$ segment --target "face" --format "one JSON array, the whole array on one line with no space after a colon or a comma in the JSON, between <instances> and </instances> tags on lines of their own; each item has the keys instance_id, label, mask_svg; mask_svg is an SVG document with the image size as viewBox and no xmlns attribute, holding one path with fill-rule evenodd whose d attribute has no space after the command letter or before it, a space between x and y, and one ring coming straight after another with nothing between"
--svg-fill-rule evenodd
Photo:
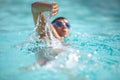
<instances>
[{"instance_id":1,"label":"face","mask_svg":"<svg viewBox=\"0 0 120 80\"><path fill-rule=\"evenodd\" d=\"M70 28L69 30L70 27L69 22L65 19L58 19L60 20L56 20L53 24L53 25L60 37L68 37L70 33Z\"/></svg>"}]
</instances>

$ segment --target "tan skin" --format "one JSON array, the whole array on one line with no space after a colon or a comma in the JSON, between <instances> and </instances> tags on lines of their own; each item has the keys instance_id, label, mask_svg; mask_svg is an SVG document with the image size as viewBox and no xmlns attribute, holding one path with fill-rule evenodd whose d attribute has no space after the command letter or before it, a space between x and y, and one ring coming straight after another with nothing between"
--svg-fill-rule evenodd
<instances>
[{"instance_id":1,"label":"tan skin","mask_svg":"<svg viewBox=\"0 0 120 80\"><path fill-rule=\"evenodd\" d=\"M53 16L57 14L58 12L58 4L56 2L52 3L42 2L34 2L36 3L32 3L31 10L32 8L33 19L36 26L38 15L39 13L41 17L41 22L37 29L38 35L39 33L40 38L45 39L46 39L45 32L44 34L45 28L45 16L44 12L47 11L52 11L51 14L51 16ZM69 22L65 19L60 19L55 21L63 22L61 23L64 24L60 27L55 26L51 24L50 27L51 28L53 33L56 38L62 42L63 42L62 37L68 37L69 35L70 30L69 30L65 24L66 23L67 23ZM22 67L21 70L26 70L24 71L29 70L35 70L33 69L35 65L39 65L42 66L48 62L49 60L50 62L50 59L44 56L44 52L44 48L43 50L41 49L42 50L38 50L42 52L39 53L38 52L38 57L39 55L40 59L42 58L42 60L39 60L34 64L26 67ZM53 52L56 54L52 55L54 57L62 51L61 49L56 49L54 50L53 48ZM43 53L42 55L41 53L42 53Z\"/></svg>"},{"instance_id":2,"label":"tan skin","mask_svg":"<svg viewBox=\"0 0 120 80\"><path fill-rule=\"evenodd\" d=\"M45 24L45 17L44 12L47 11L51 11L51 16L55 16L58 12L58 4L56 2L52 3L42 2L36 2L32 4L32 12L35 25L37 22L38 15L40 12L41 19L41 23L38 28L37 31L40 36L40 38L45 39L46 39L45 32L44 34L45 26L44 28ZM70 30L66 27L65 23L68 23L68 21L64 19L59 19L58 21L62 22L64 25L62 27L58 27L54 26L51 24L51 26L50 26L54 35L58 40L63 41L62 38L63 37L68 37L69 35Z\"/></svg>"},{"instance_id":3,"label":"tan skin","mask_svg":"<svg viewBox=\"0 0 120 80\"><path fill-rule=\"evenodd\" d=\"M36 2L32 4L32 12L35 25L37 22L38 14L40 13L41 18L41 22L37 29L38 35L39 33L40 38L45 39L46 39L45 32L44 34L45 26L45 16L43 12L48 11L52 11L51 14L51 16L53 16L57 14L58 12L58 4L54 2L54 3L39 2ZM50 28L51 28L53 33L56 38L62 42L62 40L63 42L62 37L68 37L69 35L69 30L66 26L65 23L67 23L69 22L65 19L58 19L60 20L56 20L63 23L63 25L60 27L55 26L51 24ZM27 67L23 67L22 70L26 70L33 69L31 68L35 65L39 65L42 66L44 65L49 61L51 60L44 55L44 50L46 49L39 49L40 52L36 55L38 55L38 58L39 56L41 60L39 60L33 65L31 65ZM60 49L57 49L51 48L51 50L56 54L50 55L54 57L56 56L62 51L64 50Z\"/></svg>"},{"instance_id":4,"label":"tan skin","mask_svg":"<svg viewBox=\"0 0 120 80\"><path fill-rule=\"evenodd\" d=\"M67 28L66 23L70 23L65 19L60 19L56 21L61 22L62 22L63 26L59 27L54 26L55 29L60 37L68 37L70 32L71 31Z\"/></svg>"}]
</instances>

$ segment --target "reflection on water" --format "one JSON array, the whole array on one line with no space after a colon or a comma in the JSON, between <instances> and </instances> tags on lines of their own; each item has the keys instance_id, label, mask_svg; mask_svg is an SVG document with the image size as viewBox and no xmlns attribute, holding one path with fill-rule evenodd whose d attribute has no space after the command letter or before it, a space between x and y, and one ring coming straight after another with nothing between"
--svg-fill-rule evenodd
<instances>
[{"instance_id":1,"label":"reflection on water","mask_svg":"<svg viewBox=\"0 0 120 80\"><path fill-rule=\"evenodd\" d=\"M37 61L36 57L35 50L39 45L36 43L32 34L33 34L34 24L32 18L30 7L30 4L35 1L33 0L24 0L20 1L12 0L1 0L0 3L0 8L1 6L0 13L1 11L0 20L0 54L0 80L17 80L61 80L61 78L64 80L120 80L120 76L119 78L120 72L120 44L120 11L119 13L120 6L119 8L120 1L118 0L75 0L67 1L69 0L63 1L56 1L58 2L60 7L59 14L54 17L65 15L64 16L71 20L70 21L72 26L72 30L70 38L66 38L67 43L70 43L71 45L67 47L65 47L66 51L62 52L63 53L55 57L55 59L49 62L45 65L42 67L38 67L37 65L33 66L37 69L32 71L27 71L25 72L18 69L23 66L28 66L35 63ZM75 6L71 6L72 3ZM66 6L68 7L63 7Z\"/></svg>"}]
</instances>

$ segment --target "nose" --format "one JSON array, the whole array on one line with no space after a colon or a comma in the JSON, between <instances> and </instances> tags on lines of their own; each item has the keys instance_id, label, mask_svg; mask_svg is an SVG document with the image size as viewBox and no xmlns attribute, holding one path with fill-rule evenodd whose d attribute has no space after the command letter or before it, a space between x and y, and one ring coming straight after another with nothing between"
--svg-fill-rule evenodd
<instances>
[{"instance_id":1,"label":"nose","mask_svg":"<svg viewBox=\"0 0 120 80\"><path fill-rule=\"evenodd\" d=\"M63 28L67 28L66 24L64 22L63 24Z\"/></svg>"}]
</instances>

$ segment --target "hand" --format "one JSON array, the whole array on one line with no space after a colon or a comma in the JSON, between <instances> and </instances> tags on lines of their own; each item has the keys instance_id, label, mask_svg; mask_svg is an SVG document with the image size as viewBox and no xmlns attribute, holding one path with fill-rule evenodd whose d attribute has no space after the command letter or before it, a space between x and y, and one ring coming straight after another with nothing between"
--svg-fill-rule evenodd
<instances>
[{"instance_id":1,"label":"hand","mask_svg":"<svg viewBox=\"0 0 120 80\"><path fill-rule=\"evenodd\" d=\"M38 13L46 11L51 11L51 16L53 16L57 14L58 12L58 4L55 2L51 3L45 2L35 2L33 3L32 4L32 8L33 12Z\"/></svg>"},{"instance_id":2,"label":"hand","mask_svg":"<svg viewBox=\"0 0 120 80\"><path fill-rule=\"evenodd\" d=\"M59 9L58 8L58 4L55 2L53 2L52 5L51 16L53 16L57 14Z\"/></svg>"}]
</instances>

